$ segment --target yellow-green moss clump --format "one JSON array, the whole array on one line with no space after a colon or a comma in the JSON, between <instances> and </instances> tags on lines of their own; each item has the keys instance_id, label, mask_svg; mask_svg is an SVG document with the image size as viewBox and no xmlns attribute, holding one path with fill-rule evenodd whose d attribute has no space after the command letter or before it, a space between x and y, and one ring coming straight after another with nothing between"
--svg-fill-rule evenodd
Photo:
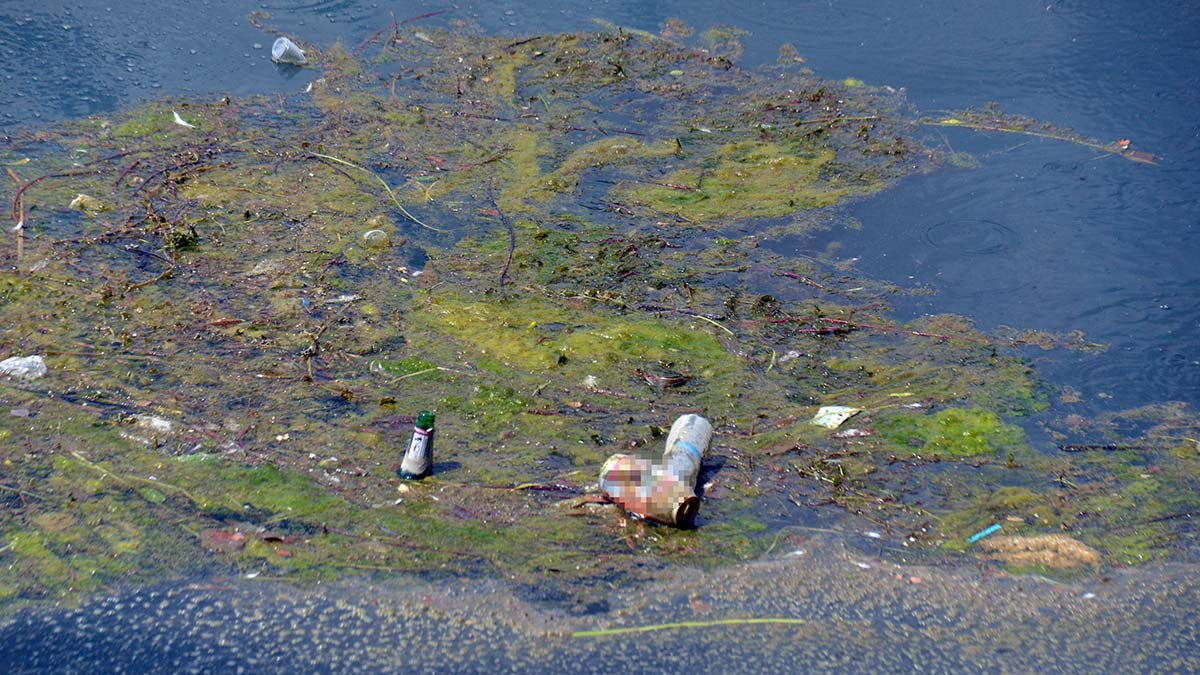
<instances>
[{"instance_id":1,"label":"yellow-green moss clump","mask_svg":"<svg viewBox=\"0 0 1200 675\"><path fill-rule=\"evenodd\" d=\"M881 431L892 439L920 448L923 453L943 455L953 457L967 457L993 454L1000 450L1014 449L1024 443L1024 434L1020 427L1002 422L997 414L988 410L974 409L948 408L929 415L892 418L881 425Z\"/></svg>"},{"instance_id":2,"label":"yellow-green moss clump","mask_svg":"<svg viewBox=\"0 0 1200 675\"><path fill-rule=\"evenodd\" d=\"M699 166L681 168L652 183L628 186L618 194L623 198L676 216L688 222L707 224L754 218L778 218L794 212L832 205L852 195L861 195L880 186L855 183L826 170L835 157L832 150L801 150L774 143L745 141L726 144L716 149L714 155Z\"/></svg>"}]
</instances>

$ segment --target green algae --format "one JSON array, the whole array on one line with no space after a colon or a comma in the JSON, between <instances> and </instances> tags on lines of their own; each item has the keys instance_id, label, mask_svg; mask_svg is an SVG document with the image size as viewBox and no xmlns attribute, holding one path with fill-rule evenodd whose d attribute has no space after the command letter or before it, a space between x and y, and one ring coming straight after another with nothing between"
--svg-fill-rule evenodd
<instances>
[{"instance_id":1,"label":"green algae","mask_svg":"<svg viewBox=\"0 0 1200 675\"><path fill-rule=\"evenodd\" d=\"M632 187L621 194L622 198L694 223L712 223L750 218L778 218L800 210L828 207L857 193L852 186L844 185L835 176L822 180L822 171L834 160L834 153L829 150L805 153L762 142L729 143L716 149L716 158L711 166L681 169L663 177L661 184ZM868 188L863 188L856 195L862 195Z\"/></svg>"},{"instance_id":2,"label":"green algae","mask_svg":"<svg viewBox=\"0 0 1200 675\"><path fill-rule=\"evenodd\" d=\"M45 354L51 372L43 382L0 382L0 404L20 413L0 421L3 456L0 593L9 606L51 597L70 601L105 584L173 578L208 569L319 581L350 573L498 574L532 587L584 598L606 584L634 583L673 565L712 567L763 555L785 528L830 509L908 534L915 550L966 550L965 537L999 517L1020 518L1025 529L1070 527L1119 562L1169 554L1175 514L1194 509L1196 451L1175 410L1151 432L1155 449L1126 457L1048 457L1034 448L1014 421L1045 408L1049 395L1017 347L1062 347L1067 340L984 334L963 317L939 315L899 326L887 313L891 286L861 277L831 257L783 258L759 246L765 237L811 233L837 220L836 206L886 188L903 176L934 169L937 155L914 139L898 93L782 67L763 75L735 67L742 32L704 33L700 49L663 37L615 29L518 41L430 29L423 39L407 35L362 61L337 45L320 55L325 78L287 101L165 102L65 126L15 144L47 178L24 193L30 236L24 256L0 273L3 354ZM657 453L673 417L694 410L709 416L719 431L703 476L705 499L697 531L655 528L583 499L602 463L613 452ZM395 474L417 410L437 410L434 477L401 484ZM833 432L807 423L819 405L853 405L864 412ZM83 217L68 204L79 193L111 195L112 208ZM390 61L410 64L405 78L372 69ZM386 247L362 241L371 228L389 232ZM172 110L196 127L175 125Z\"/></svg>"},{"instance_id":3,"label":"green algae","mask_svg":"<svg viewBox=\"0 0 1200 675\"><path fill-rule=\"evenodd\" d=\"M997 414L989 410L949 408L930 415L918 417L895 417L879 425L880 432L899 442L904 442L921 447L923 452L954 457L967 457L989 454L1015 447L1024 442L1022 429L1014 425L1003 423Z\"/></svg>"}]
</instances>

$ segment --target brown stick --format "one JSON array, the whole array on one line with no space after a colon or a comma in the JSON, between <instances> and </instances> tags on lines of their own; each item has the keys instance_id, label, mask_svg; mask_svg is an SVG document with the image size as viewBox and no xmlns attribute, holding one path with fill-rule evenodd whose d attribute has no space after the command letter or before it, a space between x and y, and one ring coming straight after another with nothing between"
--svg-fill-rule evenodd
<instances>
[{"instance_id":1,"label":"brown stick","mask_svg":"<svg viewBox=\"0 0 1200 675\"><path fill-rule=\"evenodd\" d=\"M506 260L498 280L499 289L503 290L514 255L516 243L515 230L511 221L500 208L494 197L493 181L489 179L488 194L488 198L501 221L506 226L509 236L509 246Z\"/></svg>"},{"instance_id":2,"label":"brown stick","mask_svg":"<svg viewBox=\"0 0 1200 675\"><path fill-rule=\"evenodd\" d=\"M114 182L112 190L115 192L121 183L131 171L140 165L140 159L130 164L126 169L125 168Z\"/></svg>"},{"instance_id":3,"label":"brown stick","mask_svg":"<svg viewBox=\"0 0 1200 675\"><path fill-rule=\"evenodd\" d=\"M374 41L384 32L390 29L397 33L399 28L400 22L396 20L394 13L391 13L392 19L392 23L378 30L373 33L355 48L354 54L360 54L365 47Z\"/></svg>"},{"instance_id":4,"label":"brown stick","mask_svg":"<svg viewBox=\"0 0 1200 675\"><path fill-rule=\"evenodd\" d=\"M806 284L822 290L826 290L824 286L804 276L788 271L779 272L784 276L798 280Z\"/></svg>"},{"instance_id":5,"label":"brown stick","mask_svg":"<svg viewBox=\"0 0 1200 675\"><path fill-rule=\"evenodd\" d=\"M825 317L790 317L778 319L769 319L768 323L796 323L819 322L834 324L845 327L839 330L851 330L862 329L924 337L947 340L958 339L973 341L968 338L956 338L952 336L941 334L918 331L914 331L878 325ZM801 332L810 333L820 333L835 332L840 329L802 329Z\"/></svg>"},{"instance_id":6,"label":"brown stick","mask_svg":"<svg viewBox=\"0 0 1200 675\"><path fill-rule=\"evenodd\" d=\"M24 230L24 218L23 197L17 196L17 211L18 219L16 229L17 247L16 256L19 261L23 256L23 252L25 235ZM10 168L6 168L7 172L12 179L19 185L21 184L20 177Z\"/></svg>"}]
</instances>

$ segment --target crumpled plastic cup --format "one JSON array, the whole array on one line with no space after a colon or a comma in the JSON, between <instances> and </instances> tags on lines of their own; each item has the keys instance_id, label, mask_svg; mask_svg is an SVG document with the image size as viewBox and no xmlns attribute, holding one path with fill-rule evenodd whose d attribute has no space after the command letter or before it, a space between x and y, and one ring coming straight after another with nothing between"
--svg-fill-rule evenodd
<instances>
[{"instance_id":1,"label":"crumpled plastic cup","mask_svg":"<svg viewBox=\"0 0 1200 675\"><path fill-rule=\"evenodd\" d=\"M307 61L304 51L287 37L279 37L273 44L271 49L272 59L275 63L291 65L305 65Z\"/></svg>"}]
</instances>

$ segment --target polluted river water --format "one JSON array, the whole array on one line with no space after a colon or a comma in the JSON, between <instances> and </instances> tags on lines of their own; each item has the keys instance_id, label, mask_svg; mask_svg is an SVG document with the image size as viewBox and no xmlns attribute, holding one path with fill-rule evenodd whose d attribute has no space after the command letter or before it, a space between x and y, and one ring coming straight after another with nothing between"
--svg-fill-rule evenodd
<instances>
[{"instance_id":1,"label":"polluted river water","mask_svg":"<svg viewBox=\"0 0 1200 675\"><path fill-rule=\"evenodd\" d=\"M127 9L69 4L4 11L4 162L14 220L0 293L3 359L42 355L48 372L4 379L1 658L13 670L524 670L548 663L570 670L789 669L1196 669L1197 386L1195 128L1185 111L1197 101L1186 7L965 9L944 2L892 17L871 2L747 7L732 15L700 2L654 10L620 2L589 7L413 6L402 12L354 2L231 10L206 6L133 35ZM699 411L717 430L700 471L701 501L695 529L668 529L628 518L595 491L600 468L612 453L659 456L672 419ZM418 410L437 409L434 475L416 482L396 476ZM301 68L270 63L270 45L279 34L296 39L312 62ZM809 421L829 405L847 409L832 428ZM80 68L57 71L66 52Z\"/></svg>"}]
</instances>

